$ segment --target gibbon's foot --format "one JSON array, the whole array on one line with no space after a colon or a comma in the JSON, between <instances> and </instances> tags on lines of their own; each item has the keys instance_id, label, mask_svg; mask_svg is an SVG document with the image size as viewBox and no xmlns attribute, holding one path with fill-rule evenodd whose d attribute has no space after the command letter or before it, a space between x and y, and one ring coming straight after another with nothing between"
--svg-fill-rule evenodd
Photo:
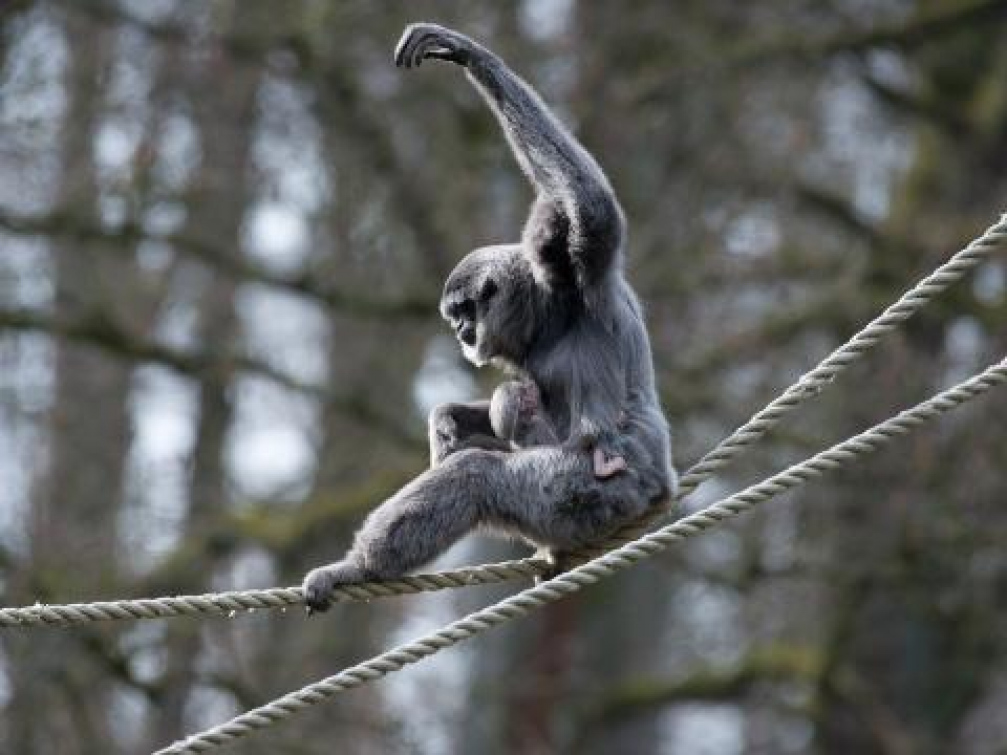
<instances>
[{"instance_id":1,"label":"gibbon's foot","mask_svg":"<svg viewBox=\"0 0 1007 755\"><path fill-rule=\"evenodd\" d=\"M607 479L621 472L626 471L628 467L624 457L618 455L610 457L606 456L604 451L600 447L596 446L593 452L593 463L595 476L600 479Z\"/></svg>"},{"instance_id":2,"label":"gibbon's foot","mask_svg":"<svg viewBox=\"0 0 1007 755\"><path fill-rule=\"evenodd\" d=\"M330 607L332 594L336 588L342 585L357 583L364 581L364 575L359 568L345 562L339 562L323 567L317 568L309 572L304 579L302 587L305 601L309 615L326 611Z\"/></svg>"},{"instance_id":3,"label":"gibbon's foot","mask_svg":"<svg viewBox=\"0 0 1007 755\"><path fill-rule=\"evenodd\" d=\"M533 558L545 560L548 564L543 572L534 576L533 582L536 586L557 576L567 569L566 565L567 557L566 553L549 548L544 547L539 549L533 554Z\"/></svg>"},{"instance_id":4,"label":"gibbon's foot","mask_svg":"<svg viewBox=\"0 0 1007 755\"><path fill-rule=\"evenodd\" d=\"M427 23L418 23L407 26L395 50L394 59L396 66L408 68L419 67L424 59L430 58L450 61L464 66L468 63L473 44L467 37L435 24Z\"/></svg>"}]
</instances>

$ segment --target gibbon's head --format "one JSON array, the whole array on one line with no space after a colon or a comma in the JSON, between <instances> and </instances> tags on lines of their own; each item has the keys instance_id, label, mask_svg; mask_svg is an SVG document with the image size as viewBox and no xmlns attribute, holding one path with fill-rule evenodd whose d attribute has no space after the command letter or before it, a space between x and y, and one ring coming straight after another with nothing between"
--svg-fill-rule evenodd
<instances>
[{"instance_id":1,"label":"gibbon's head","mask_svg":"<svg viewBox=\"0 0 1007 755\"><path fill-rule=\"evenodd\" d=\"M446 281L440 305L441 315L448 321L461 345L464 356L477 367L498 359L505 364L521 364L535 331L537 289L530 266L519 245L500 245L479 248L467 255L455 268Z\"/></svg>"}]
</instances>

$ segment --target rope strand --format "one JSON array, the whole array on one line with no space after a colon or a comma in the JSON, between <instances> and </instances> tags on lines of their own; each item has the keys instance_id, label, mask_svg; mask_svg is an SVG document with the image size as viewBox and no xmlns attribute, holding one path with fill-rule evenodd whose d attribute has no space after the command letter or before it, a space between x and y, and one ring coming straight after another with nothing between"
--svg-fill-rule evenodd
<instances>
[{"instance_id":1,"label":"rope strand","mask_svg":"<svg viewBox=\"0 0 1007 755\"><path fill-rule=\"evenodd\" d=\"M262 609L283 609L304 604L303 592L299 586L144 599L130 599L59 605L42 605L0 609L0 627L67 626L106 621L148 619L185 616L230 615ZM532 578L547 566L544 560L526 559L459 569L407 576L397 580L342 586L334 593L333 601L365 601L374 598L505 582L519 575Z\"/></svg>"}]
</instances>

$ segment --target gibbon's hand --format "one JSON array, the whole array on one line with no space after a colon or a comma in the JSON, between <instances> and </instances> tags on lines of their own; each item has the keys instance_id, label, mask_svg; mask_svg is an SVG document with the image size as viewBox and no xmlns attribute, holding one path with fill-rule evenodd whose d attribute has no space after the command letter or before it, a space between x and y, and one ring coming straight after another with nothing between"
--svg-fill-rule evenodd
<instances>
[{"instance_id":1,"label":"gibbon's hand","mask_svg":"<svg viewBox=\"0 0 1007 755\"><path fill-rule=\"evenodd\" d=\"M459 33L438 25L429 23L418 23L407 26L395 49L394 56L395 64L400 67L410 68L420 66L423 60L430 58L450 61L463 66L467 66L478 47L471 39Z\"/></svg>"}]
</instances>

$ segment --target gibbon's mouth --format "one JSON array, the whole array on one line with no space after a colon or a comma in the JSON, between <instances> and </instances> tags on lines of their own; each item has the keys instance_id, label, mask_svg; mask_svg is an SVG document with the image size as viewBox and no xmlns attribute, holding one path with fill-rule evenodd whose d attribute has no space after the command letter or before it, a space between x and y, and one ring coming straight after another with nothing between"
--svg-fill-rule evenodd
<instances>
[{"instance_id":1,"label":"gibbon's mouth","mask_svg":"<svg viewBox=\"0 0 1007 755\"><path fill-rule=\"evenodd\" d=\"M459 321L455 326L456 336L461 343L466 346L475 347L477 338L476 329L474 324L464 321Z\"/></svg>"}]
</instances>

